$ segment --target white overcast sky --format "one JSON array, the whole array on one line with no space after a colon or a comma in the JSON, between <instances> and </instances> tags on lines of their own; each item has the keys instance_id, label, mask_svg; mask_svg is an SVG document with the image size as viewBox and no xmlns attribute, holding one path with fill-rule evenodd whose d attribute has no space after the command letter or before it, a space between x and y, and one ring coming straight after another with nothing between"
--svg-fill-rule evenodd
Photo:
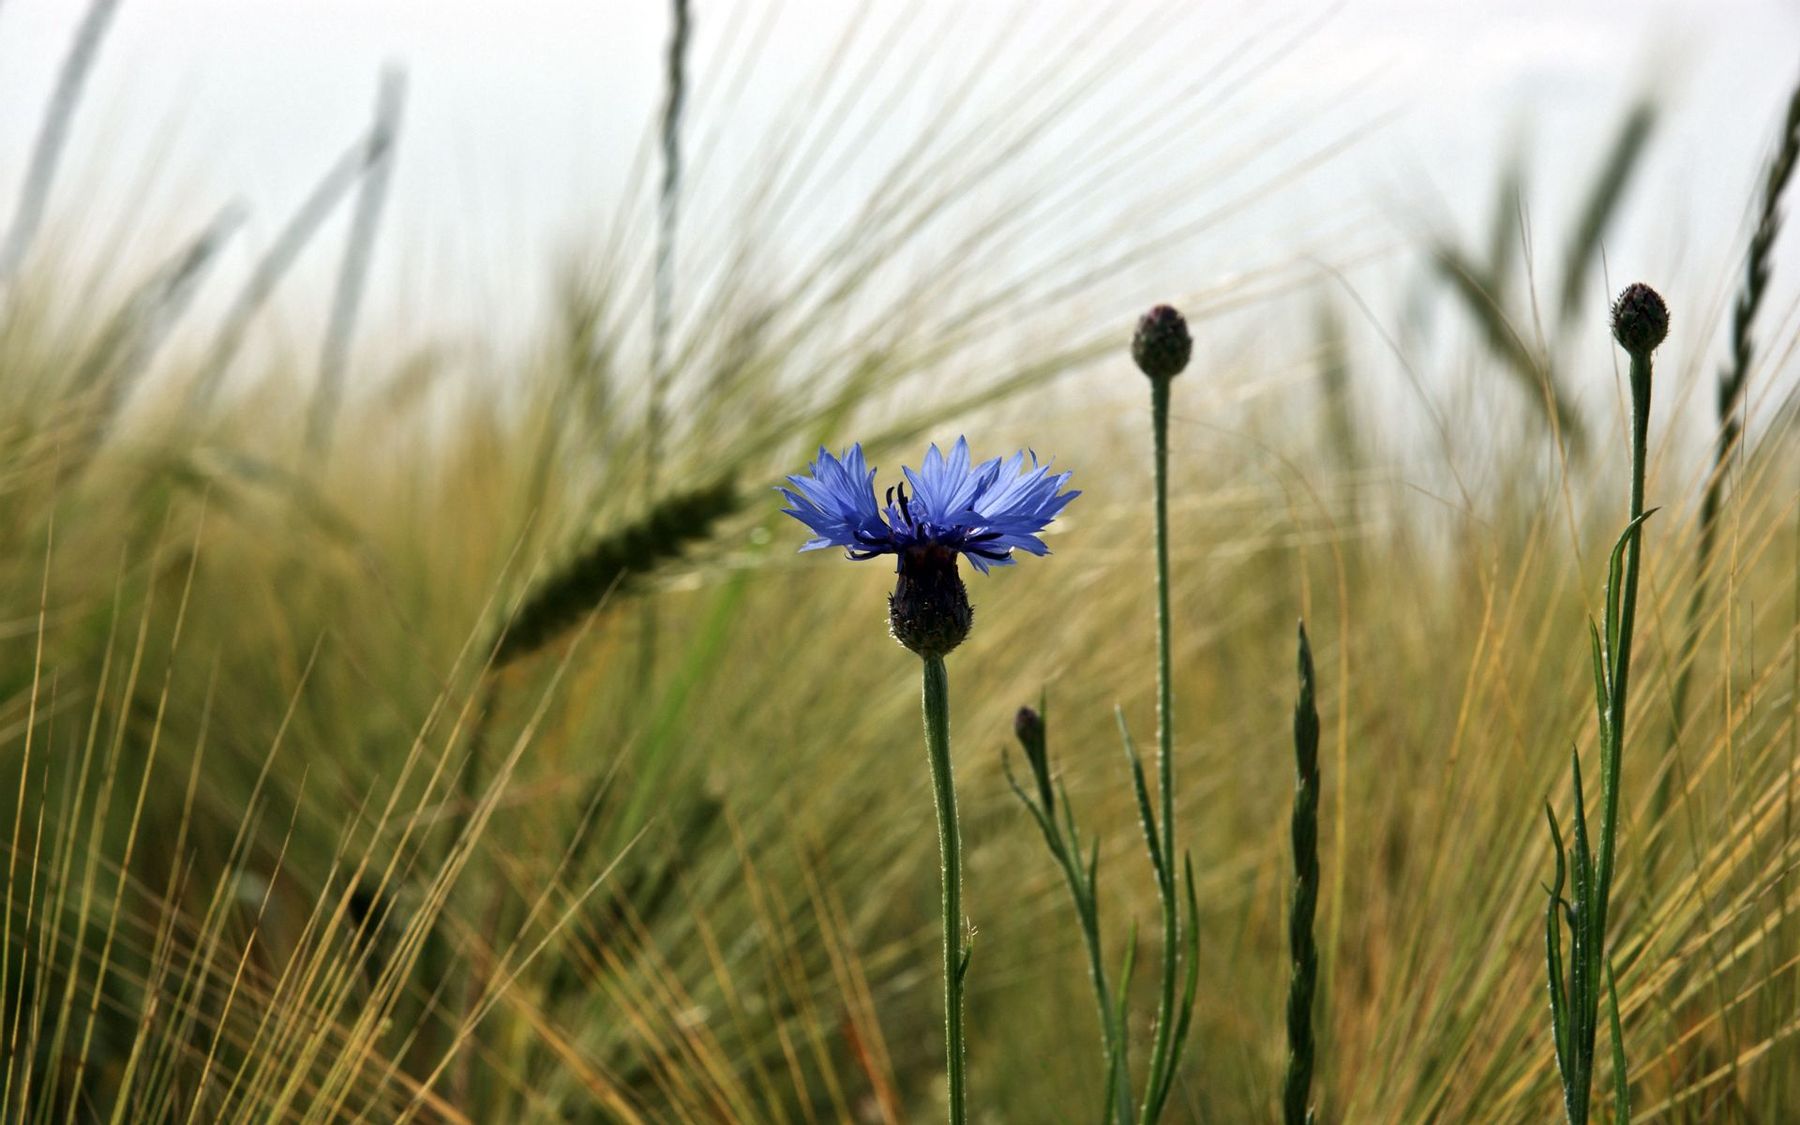
<instances>
[{"instance_id":1,"label":"white overcast sky","mask_svg":"<svg viewBox=\"0 0 1800 1125\"><path fill-rule=\"evenodd\" d=\"M143 219L125 246L164 251L226 200L241 199L252 215L246 262L366 121L381 65L397 61L410 75L410 101L370 312L455 330L518 328L533 314L556 249L605 221L659 95L668 6L655 0L429 0L125 0L101 58L65 164L60 221L112 254L116 215L129 205ZM1544 198L1572 200L1629 97L1648 86L1664 90L1671 106L1647 179L1611 249L1615 266L1729 266L1749 189L1785 90L1800 76L1800 4L1793 0L1348 0L1323 19L1301 49L1257 77L1252 102L1271 117L1342 97L1341 113L1379 123L1347 158L1297 187L1273 214L1245 220L1245 242L1268 240L1339 208L1389 215L1398 232L1421 215L1483 230L1500 155L1517 141L1532 152L1534 185ZM0 0L0 215L8 211L54 72L86 4L81 0ZM783 79L815 68L853 7L833 0L789 0L763 49L763 69L730 112L745 122L767 121L793 90ZM1255 20L1295 26L1313 6L1239 2L1168 5L1167 38L1204 54ZM697 64L730 54L718 38L747 0L698 0ZM1092 0L1061 0L1012 8L1040 28L1091 10ZM327 283L334 254L320 254L295 276L296 302ZM715 159L754 162L754 149L725 143ZM954 55L959 44L946 42L899 49ZM945 13L944 2L913 5L923 15ZM1120 20L1144 6L1119 4Z\"/></svg>"}]
</instances>

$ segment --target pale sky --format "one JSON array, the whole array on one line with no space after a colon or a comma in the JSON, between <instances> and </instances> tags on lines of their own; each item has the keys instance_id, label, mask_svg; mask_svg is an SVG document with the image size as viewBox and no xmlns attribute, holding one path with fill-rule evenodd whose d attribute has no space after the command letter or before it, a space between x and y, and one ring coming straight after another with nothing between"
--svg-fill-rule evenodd
<instances>
[{"instance_id":1,"label":"pale sky","mask_svg":"<svg viewBox=\"0 0 1800 1125\"><path fill-rule=\"evenodd\" d=\"M252 219L236 265L244 267L366 121L382 64L404 65L410 80L406 119L368 314L457 333L516 332L535 316L555 254L604 226L659 99L668 6L653 0L524 0L124 0L70 144L54 215L101 254L164 253L226 201L241 200ZM1500 156L1515 144L1531 152L1539 232L1559 230L1629 97L1650 86L1666 92L1670 106L1647 173L1608 249L1619 276L1679 268L1728 271L1738 250L1743 209L1784 93L1800 74L1800 4L1792 0L1517 0L1355 0L1331 6L1234 2L1171 5L1132 82L1173 81L1187 60L1215 62L1254 28L1267 40L1311 27L1297 47L1246 80L1230 129L1192 144L1249 145L1266 123L1319 120L1319 134L1369 127L1351 152L1240 219L1246 258L1347 217L1371 215L1397 238L1427 222L1453 222L1475 239L1485 228ZM695 97L713 97L695 130L726 121L707 154L716 184L733 183L732 167L756 168L758 140L823 58L853 10L875 26L914 14L921 28L965 9L972 27L1015 13L1019 57L985 60L1001 76L1030 59L1033 45L1094 8L1089 0L1020 5L876 2L857 8L830 0L790 0L777 9L743 0L696 0ZM86 4L80 0L0 0L0 215L8 212L51 80ZM928 103L980 38L972 32L882 45L918 55L918 98ZM753 78L728 108L718 102L723 73L745 48L722 40L778 9ZM334 243L309 253L281 307L300 319L332 276ZM1196 261L1159 262L1171 287L1189 290L1232 269L1217 241ZM1139 18L1148 4L1118 4L1117 20ZM140 215L120 244L118 217ZM847 177L845 206L862 185Z\"/></svg>"}]
</instances>

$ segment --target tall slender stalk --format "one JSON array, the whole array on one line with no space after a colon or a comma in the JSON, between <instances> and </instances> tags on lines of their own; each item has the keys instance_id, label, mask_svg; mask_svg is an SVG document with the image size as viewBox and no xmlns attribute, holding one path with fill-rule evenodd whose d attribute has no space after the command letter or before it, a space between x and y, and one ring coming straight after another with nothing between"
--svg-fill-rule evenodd
<instances>
[{"instance_id":1,"label":"tall slender stalk","mask_svg":"<svg viewBox=\"0 0 1800 1125\"><path fill-rule=\"evenodd\" d=\"M1651 363L1648 350L1631 355L1633 401L1628 528L1626 533L1623 588L1619 595L1619 611L1608 698L1602 776L1603 815L1596 871L1597 911L1594 917L1594 937L1602 939L1615 862L1620 774L1625 730L1628 687L1641 556L1642 522L1645 516L1645 480L1650 399Z\"/></svg>"},{"instance_id":2,"label":"tall slender stalk","mask_svg":"<svg viewBox=\"0 0 1800 1125\"><path fill-rule=\"evenodd\" d=\"M1594 1059L1602 995L1610 998L1615 1118L1621 1124L1629 1120L1629 1092L1612 963L1604 945L1617 852L1618 817L1632 645L1640 567L1648 432L1652 384L1652 354L1667 334L1669 315L1662 298L1647 286L1635 284L1623 291L1613 307L1613 333L1629 355L1632 402L1629 520L1610 557L1603 624L1591 628L1594 687L1600 732L1602 815L1596 853L1591 852L1578 755L1572 755L1574 800L1573 841L1565 856L1560 827L1547 807L1558 862L1546 914L1546 953L1555 1055L1562 1084L1565 1115L1570 1125L1584 1125L1589 1120ZM1566 977L1560 935L1565 921L1571 937ZM1570 878L1570 898L1561 897L1566 873Z\"/></svg>"},{"instance_id":3,"label":"tall slender stalk","mask_svg":"<svg viewBox=\"0 0 1800 1125\"><path fill-rule=\"evenodd\" d=\"M945 1010L946 1068L949 1091L949 1120L952 1125L966 1125L963 981L969 954L962 940L960 837L950 753L948 683L942 656L925 656L923 660L922 703L926 743L933 784L941 862L942 943Z\"/></svg>"},{"instance_id":4,"label":"tall slender stalk","mask_svg":"<svg viewBox=\"0 0 1800 1125\"><path fill-rule=\"evenodd\" d=\"M1175 893L1172 862L1167 862L1174 853L1174 790L1169 573L1168 492L1168 423L1171 378L1152 378L1152 392L1156 584L1157 592L1157 770L1160 806L1161 849L1165 862L1159 875L1163 949L1156 1022L1150 1058L1150 1073L1139 1119L1145 1125L1155 1120L1160 1108L1157 1092L1163 1085L1172 1064L1171 1055L1181 934L1179 900Z\"/></svg>"},{"instance_id":5,"label":"tall slender stalk","mask_svg":"<svg viewBox=\"0 0 1800 1125\"><path fill-rule=\"evenodd\" d=\"M918 472L903 470L907 482L889 489L885 514L879 510L874 491L874 476L858 443L839 459L823 448L806 475L790 475L781 493L790 506L783 510L815 532L805 549L828 545L842 547L853 562L896 555L895 586L888 600L888 628L894 640L922 659L922 712L936 807L941 863L944 1012L950 1125L964 1125L966 1114L963 984L970 958L962 916L960 842L950 747L948 686L944 658L967 638L975 617L957 562L965 555L979 572L1013 561L1014 547L1042 555L1048 549L1031 533L1044 528L1079 492L1062 490L1070 473L1050 474L1048 464L1023 468L1024 454L974 464L966 439L959 438L947 456L933 443ZM990 529L1009 528L1004 540Z\"/></svg>"},{"instance_id":6,"label":"tall slender stalk","mask_svg":"<svg viewBox=\"0 0 1800 1125\"><path fill-rule=\"evenodd\" d=\"M1144 1085L1135 1120L1143 1125L1158 1121L1166 1105L1191 1021L1198 984L1197 901L1190 864L1183 863L1184 883L1177 888L1174 828L1173 702L1168 501L1168 432L1172 381L1191 359L1192 343L1184 318L1167 305L1154 307L1139 320L1130 345L1133 360L1150 381L1152 393L1157 651L1158 795L1151 795L1142 762L1121 710L1117 716L1161 909L1162 939L1157 1015ZM1121 974L1116 1007L1100 948L1096 886L1099 854L1096 843L1085 862L1075 819L1064 793L1059 824L1042 717L1028 708L1020 711L1016 728L1039 789L1035 800L1007 773L1015 793L1037 821L1051 852L1065 873L1088 955L1090 975L1095 991L1107 1067L1106 1104L1101 1115L1123 1125L1134 1122L1125 1003L1134 962L1135 930Z\"/></svg>"},{"instance_id":7,"label":"tall slender stalk","mask_svg":"<svg viewBox=\"0 0 1800 1125\"><path fill-rule=\"evenodd\" d=\"M1181 902L1175 881L1173 709L1168 500L1168 429L1172 381L1191 359L1192 341L1184 319L1171 307L1160 305L1141 317L1132 341L1133 360L1150 381L1152 394L1153 466L1157 618L1157 769L1160 810L1160 840L1154 840L1155 825L1146 825L1157 875L1163 939L1156 1023L1139 1119L1141 1125L1150 1125L1159 1118L1172 1084L1187 1020L1195 978L1190 962L1186 1002L1178 1009L1176 982L1183 954Z\"/></svg>"}]
</instances>

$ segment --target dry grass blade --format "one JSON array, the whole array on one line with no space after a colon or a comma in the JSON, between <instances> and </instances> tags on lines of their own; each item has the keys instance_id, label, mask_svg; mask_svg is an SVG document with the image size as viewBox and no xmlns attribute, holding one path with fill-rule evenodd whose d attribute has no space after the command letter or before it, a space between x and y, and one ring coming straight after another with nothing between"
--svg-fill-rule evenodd
<instances>
[{"instance_id":1,"label":"dry grass blade","mask_svg":"<svg viewBox=\"0 0 1800 1125\"><path fill-rule=\"evenodd\" d=\"M93 65L121 0L91 0L61 67L41 123L15 213L0 251L0 285L11 281L28 254L40 228L63 151Z\"/></svg>"},{"instance_id":2,"label":"dry grass blade","mask_svg":"<svg viewBox=\"0 0 1800 1125\"><path fill-rule=\"evenodd\" d=\"M321 348L318 378L307 417L306 447L313 456L321 456L328 448L339 410L350 349L393 167L406 86L404 71L392 67L382 74L364 161L365 166Z\"/></svg>"},{"instance_id":3,"label":"dry grass blade","mask_svg":"<svg viewBox=\"0 0 1800 1125\"><path fill-rule=\"evenodd\" d=\"M1585 305L1594 303L1594 296L1587 291L1587 280L1597 262L1604 237L1647 151L1658 115L1656 102L1644 97L1629 108L1606 157L1597 172L1575 224L1565 260L1559 301L1560 319L1568 324Z\"/></svg>"},{"instance_id":4,"label":"dry grass blade","mask_svg":"<svg viewBox=\"0 0 1800 1125\"><path fill-rule=\"evenodd\" d=\"M359 137L330 168L283 227L253 268L249 277L224 316L207 357L201 363L189 389L188 408L193 413L208 407L244 342L250 326L302 252L341 201L370 171L387 147L381 141L382 122L378 119L363 136Z\"/></svg>"},{"instance_id":5,"label":"dry grass blade","mask_svg":"<svg viewBox=\"0 0 1800 1125\"><path fill-rule=\"evenodd\" d=\"M1488 348L1502 362L1501 367L1517 381L1544 418L1547 428L1560 436L1572 453L1577 453L1587 446L1586 427L1572 405L1572 399L1561 387L1548 355L1539 347L1529 342L1507 313L1495 281L1452 244L1442 240L1432 248L1438 272L1481 330Z\"/></svg>"}]
</instances>

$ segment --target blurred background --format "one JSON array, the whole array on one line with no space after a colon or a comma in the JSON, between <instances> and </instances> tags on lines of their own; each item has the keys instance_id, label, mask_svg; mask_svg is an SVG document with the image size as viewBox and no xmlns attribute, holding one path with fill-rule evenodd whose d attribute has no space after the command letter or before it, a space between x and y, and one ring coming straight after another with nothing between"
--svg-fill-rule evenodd
<instances>
[{"instance_id":1,"label":"blurred background","mask_svg":"<svg viewBox=\"0 0 1800 1125\"><path fill-rule=\"evenodd\" d=\"M1655 284L1675 313L1657 368L1644 611L1615 943L1639 1118L1778 1122L1800 1116L1797 750L1800 242L1768 230L1770 169L1800 141L1800 9L1791 3L896 4L691 2L685 32L666 3L0 0L0 846L7 847L0 1106L16 1120L911 1121L942 1115L932 836L912 661L883 634L887 568L806 555L772 488L819 447L865 442L885 484L930 441L1053 455L1084 492L1049 536L1054 556L971 582L980 626L950 663L975 928L971 1069L982 1122L1077 1121L1102 1093L1079 951L1056 874L1000 770L1016 707L1047 697L1056 767L1102 848L1107 955L1151 958L1153 909L1112 709L1146 742L1153 727L1146 389L1125 351L1136 315L1164 300L1188 313L1197 347L1174 403L1180 829L1196 861L1202 914L1201 1005L1172 1120L1274 1120L1281 1066L1294 619L1312 628L1325 724L1320 1119L1544 1121L1557 1104L1541 979L1546 796L1567 824L1568 748L1594 753L1585 632L1623 516L1625 389L1605 310L1626 281Z\"/></svg>"},{"instance_id":2,"label":"blurred background","mask_svg":"<svg viewBox=\"0 0 1800 1125\"><path fill-rule=\"evenodd\" d=\"M1528 174L1530 241L1545 255L1571 237L1581 199L1635 99L1657 99L1655 135L1608 228L1609 266L1616 277L1691 268L1719 286L1731 272L1761 150L1777 125L1800 18L1793 3L1527 3L1153 4L915 5L794 0L697 11L690 50L697 133L687 270L704 272L707 242L739 219L724 205L764 163L776 129L795 127L824 71L886 51L907 62L901 113L916 121L953 103L965 114L989 113L1014 98L1043 52L1104 26L1120 42L1118 57L1071 56L1058 86L1090 91L1057 115L1071 132L1124 104L1163 106L1174 120L1161 141L1169 176L1205 168L1206 188L1158 203L1197 216L1275 173L1291 173L1283 185L1132 275L1130 299L1190 289L1304 252L1347 272L1373 255L1390 268L1352 274L1386 298L1400 258L1428 231L1484 240L1497 208L1498 172L1516 160ZM118 5L73 128L59 192L67 236L119 250L108 225L78 219L152 209L158 228L200 223L234 200L247 208L246 238L222 253L220 290L239 274L369 117L384 66L407 73L403 132L367 300L378 321L517 345L550 301L548 263L595 239L631 202L660 110L669 13L664 5L537 2L504 12L479 3L162 0ZM87 9L76 0L17 0L6 5L0 51L0 151L22 169L68 46ZM899 118L871 131L857 160L807 203L826 210L792 229L795 240L852 212L911 138ZM295 334L321 324L336 262L324 251L298 263L274 306ZM1025 184L1051 170L1022 161L1009 175ZM126 246L148 256L160 249L140 231ZM875 112L867 103L843 120L846 134ZM1202 99L1177 97L1199 83Z\"/></svg>"}]
</instances>

